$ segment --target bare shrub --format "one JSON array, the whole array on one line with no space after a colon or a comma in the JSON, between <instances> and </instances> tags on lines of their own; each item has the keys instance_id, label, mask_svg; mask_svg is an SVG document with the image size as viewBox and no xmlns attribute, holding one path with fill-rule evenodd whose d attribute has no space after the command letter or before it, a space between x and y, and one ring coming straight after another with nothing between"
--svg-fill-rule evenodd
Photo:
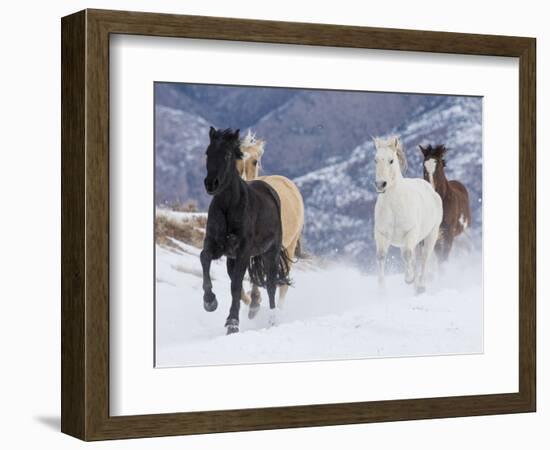
<instances>
[{"instance_id":1,"label":"bare shrub","mask_svg":"<svg viewBox=\"0 0 550 450\"><path fill-rule=\"evenodd\" d=\"M175 218L165 214L157 214L155 221L155 242L159 245L173 247L174 245L171 238L198 248L202 248L204 239L206 223L206 216L200 215L195 215L184 218Z\"/></svg>"},{"instance_id":2,"label":"bare shrub","mask_svg":"<svg viewBox=\"0 0 550 450\"><path fill-rule=\"evenodd\" d=\"M184 203L181 202L177 200L172 202L164 204L164 208L174 211L179 212L196 212L198 211L198 207L197 203L193 200L188 201Z\"/></svg>"}]
</instances>

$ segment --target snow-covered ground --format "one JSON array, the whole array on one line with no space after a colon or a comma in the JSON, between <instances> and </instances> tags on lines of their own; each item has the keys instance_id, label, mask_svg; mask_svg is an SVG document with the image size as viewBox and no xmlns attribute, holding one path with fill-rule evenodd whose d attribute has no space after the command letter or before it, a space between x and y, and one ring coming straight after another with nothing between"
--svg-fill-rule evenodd
<instances>
[{"instance_id":1,"label":"snow-covered ground","mask_svg":"<svg viewBox=\"0 0 550 450\"><path fill-rule=\"evenodd\" d=\"M295 284L288 292L284 309L277 311L277 325L269 327L269 311L267 293L262 289L262 307L255 319L248 320L247 307L241 303L240 332L226 337L224 324L230 305L229 279L226 273L224 258L213 262L211 272L219 306L212 314L204 311L202 301L202 278L198 248L173 240L173 246L156 248L156 367L162 367L363 358L478 353L483 352L483 310L481 257L477 252L455 258L429 285L426 294L414 295L412 286L405 285L402 274L388 275L385 292L379 289L376 277L342 265L322 266L306 260L297 263L290 274Z\"/></svg>"}]
</instances>

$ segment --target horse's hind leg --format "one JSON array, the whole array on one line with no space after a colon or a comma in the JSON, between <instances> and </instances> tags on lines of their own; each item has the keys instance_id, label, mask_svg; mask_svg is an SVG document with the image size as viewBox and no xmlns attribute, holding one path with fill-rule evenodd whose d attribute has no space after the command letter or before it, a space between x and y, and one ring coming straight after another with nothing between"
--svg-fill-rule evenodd
<instances>
[{"instance_id":1,"label":"horse's hind leg","mask_svg":"<svg viewBox=\"0 0 550 450\"><path fill-rule=\"evenodd\" d=\"M249 305L251 304L251 297L245 291L244 286L241 291L241 300L242 300L244 304Z\"/></svg>"},{"instance_id":2,"label":"horse's hind leg","mask_svg":"<svg viewBox=\"0 0 550 450\"><path fill-rule=\"evenodd\" d=\"M253 319L257 314L260 308L261 298L260 292L258 286L254 285L253 283L252 288L252 289L250 293L251 301L249 307L248 315L249 319Z\"/></svg>"},{"instance_id":3,"label":"horse's hind leg","mask_svg":"<svg viewBox=\"0 0 550 450\"><path fill-rule=\"evenodd\" d=\"M285 300L288 290L289 286L286 284L282 284L284 285L279 286L279 296L277 305L280 310L284 307Z\"/></svg>"},{"instance_id":4,"label":"horse's hind leg","mask_svg":"<svg viewBox=\"0 0 550 450\"><path fill-rule=\"evenodd\" d=\"M276 308L275 297L277 282L277 275L280 252L280 248L276 246L267 252L263 257L266 270L267 286L266 286L269 298L270 314L269 320L271 326L276 323L275 306Z\"/></svg>"}]
</instances>

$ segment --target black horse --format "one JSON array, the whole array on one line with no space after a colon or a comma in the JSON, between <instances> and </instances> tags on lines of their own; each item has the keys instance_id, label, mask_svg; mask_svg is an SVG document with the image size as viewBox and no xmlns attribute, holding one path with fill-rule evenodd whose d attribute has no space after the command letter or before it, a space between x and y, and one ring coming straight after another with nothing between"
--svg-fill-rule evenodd
<instances>
[{"instance_id":1,"label":"black horse","mask_svg":"<svg viewBox=\"0 0 550 450\"><path fill-rule=\"evenodd\" d=\"M277 285L288 284L289 259L282 245L282 231L279 196L267 183L257 180L248 183L242 180L237 170L235 161L242 158L240 147L239 130L217 130L211 127L209 132L210 142L206 152L206 161L207 175L204 182L207 193L213 196L209 209L204 246L200 256L203 273L203 304L206 311L214 311L217 307L217 300L212 288L210 273L211 261L225 255L227 259L227 271L231 281L231 291L232 301L229 315L226 321L227 334L238 332L239 322L239 310L243 278L248 268L251 281L256 285L267 288L271 310L275 308L275 293Z\"/></svg>"}]
</instances>

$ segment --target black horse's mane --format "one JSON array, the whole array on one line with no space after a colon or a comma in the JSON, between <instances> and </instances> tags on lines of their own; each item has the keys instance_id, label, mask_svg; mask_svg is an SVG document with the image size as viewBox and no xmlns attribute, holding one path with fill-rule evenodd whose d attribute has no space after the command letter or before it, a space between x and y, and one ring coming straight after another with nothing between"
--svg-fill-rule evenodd
<instances>
[{"instance_id":1,"label":"black horse's mane","mask_svg":"<svg viewBox=\"0 0 550 450\"><path fill-rule=\"evenodd\" d=\"M235 130L229 128L216 130L211 127L211 136L212 138L221 140L233 146L234 151L236 159L242 159L243 154L240 148L239 129Z\"/></svg>"},{"instance_id":2,"label":"black horse's mane","mask_svg":"<svg viewBox=\"0 0 550 450\"><path fill-rule=\"evenodd\" d=\"M220 138L225 140L232 139L233 139L235 135L235 131L234 130L230 128L225 128L227 129L220 129L215 131L216 138Z\"/></svg>"},{"instance_id":3,"label":"black horse's mane","mask_svg":"<svg viewBox=\"0 0 550 450\"><path fill-rule=\"evenodd\" d=\"M424 147L423 146L419 146L421 150L424 155L425 159L434 158L438 159L442 161L444 166L446 165L445 156L448 150L449 149L442 144L438 144L434 146L430 144Z\"/></svg>"}]
</instances>

